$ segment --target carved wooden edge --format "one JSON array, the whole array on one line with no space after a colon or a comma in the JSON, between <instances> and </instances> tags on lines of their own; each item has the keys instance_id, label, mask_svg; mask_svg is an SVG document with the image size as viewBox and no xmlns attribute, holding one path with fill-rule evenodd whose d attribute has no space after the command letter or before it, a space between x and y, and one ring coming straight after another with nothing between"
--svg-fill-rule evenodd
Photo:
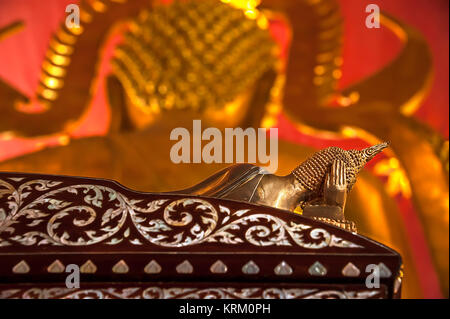
<instances>
[{"instance_id":1,"label":"carved wooden edge","mask_svg":"<svg viewBox=\"0 0 450 319\"><path fill-rule=\"evenodd\" d=\"M328 284L323 285L307 284L300 284L284 285L267 283L263 284L212 283L201 283L189 282L185 283L162 284L158 283L147 283L117 284L113 286L105 284L92 283L84 284L79 288L69 288L59 285L0 285L0 299L91 299L384 299L388 298L388 288L384 285L373 289L360 285L350 285Z\"/></svg>"},{"instance_id":2,"label":"carved wooden edge","mask_svg":"<svg viewBox=\"0 0 450 319\"><path fill-rule=\"evenodd\" d=\"M57 251L89 246L114 248L146 246L156 250L182 249L189 246L189 251L200 246L230 248L234 251L241 246L250 247L259 247L258 251L284 248L289 247L289 252L308 252L321 250L345 253L374 253L398 255L394 250L359 235L348 232L321 222L286 211L235 201L203 197L135 192L115 182L106 180L63 176L13 173L0 173L0 252L7 251L13 245L15 252L20 247L51 246Z\"/></svg>"},{"instance_id":3,"label":"carved wooden edge","mask_svg":"<svg viewBox=\"0 0 450 319\"><path fill-rule=\"evenodd\" d=\"M360 282L364 279L366 266L371 264L384 265L390 274L383 283L393 292L394 279L399 273L401 259L398 253L372 240L327 224L286 211L234 201L211 198L170 194L143 193L130 190L115 182L106 180L76 177L13 173L0 173L0 274L9 280L19 282L47 281L65 277L64 268L70 264L79 265L90 281L124 280L131 282L145 276L156 276L158 280L186 280L186 276L195 280L218 278L229 281L245 278L256 280L271 278L275 280L300 281L304 280L327 281L341 278ZM226 268L225 272L216 271Z\"/></svg>"}]
</instances>

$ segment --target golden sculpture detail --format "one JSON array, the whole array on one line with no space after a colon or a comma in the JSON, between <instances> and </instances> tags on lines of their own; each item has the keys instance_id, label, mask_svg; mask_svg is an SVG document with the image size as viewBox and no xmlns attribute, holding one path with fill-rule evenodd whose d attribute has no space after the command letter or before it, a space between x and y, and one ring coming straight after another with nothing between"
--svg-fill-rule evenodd
<instances>
[{"instance_id":1,"label":"golden sculpture detail","mask_svg":"<svg viewBox=\"0 0 450 319\"><path fill-rule=\"evenodd\" d=\"M347 151L337 147L330 147L317 153L296 168L293 172L304 188L313 191L319 191L324 178L331 163L343 163L336 165L345 171L345 180L341 181L347 185L347 190L350 191L356 181L356 176L366 163L370 160L382 150L388 146L386 142L361 150L351 150Z\"/></svg>"},{"instance_id":2,"label":"golden sculpture detail","mask_svg":"<svg viewBox=\"0 0 450 319\"><path fill-rule=\"evenodd\" d=\"M345 220L344 210L348 193L356 182L357 175L367 162L389 145L386 143L381 143L362 150L346 150L336 147L330 147L316 153L297 167L289 174L285 176L279 176L272 174L266 174L257 166L246 164L235 165L218 172L204 181L188 189L182 190L175 193L200 195L244 201L293 211L300 206L305 216L316 218L336 225L352 231L356 231L354 224Z\"/></svg>"},{"instance_id":3,"label":"golden sculpture detail","mask_svg":"<svg viewBox=\"0 0 450 319\"><path fill-rule=\"evenodd\" d=\"M219 108L230 102L247 89L275 64L277 57L276 46L268 31L260 28L256 20L248 19L242 10L214 0L203 1L174 1L171 6L162 5L142 10L138 17L131 22L130 29L124 36L125 40L117 49L113 65L114 72L125 89L131 107L136 106L147 116L157 113L162 109L189 108L204 110L211 107Z\"/></svg>"}]
</instances>

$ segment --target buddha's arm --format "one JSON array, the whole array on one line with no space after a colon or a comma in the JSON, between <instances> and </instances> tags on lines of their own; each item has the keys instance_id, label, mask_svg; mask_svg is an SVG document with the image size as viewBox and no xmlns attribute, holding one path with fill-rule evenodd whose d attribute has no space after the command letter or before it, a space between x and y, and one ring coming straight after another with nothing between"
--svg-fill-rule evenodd
<instances>
[{"instance_id":1,"label":"buddha's arm","mask_svg":"<svg viewBox=\"0 0 450 319\"><path fill-rule=\"evenodd\" d=\"M323 193L323 198L318 202L304 207L303 211L303 215L311 217L317 217L330 218L340 220L344 220L344 211L347 195L346 168L345 162L339 160L335 160L332 165L330 171L325 178Z\"/></svg>"},{"instance_id":2,"label":"buddha's arm","mask_svg":"<svg viewBox=\"0 0 450 319\"><path fill-rule=\"evenodd\" d=\"M346 169L346 165L344 161L337 160L333 162L330 172L327 174L324 185L324 191L323 198L326 205L334 206L338 206L344 211L347 195Z\"/></svg>"}]
</instances>

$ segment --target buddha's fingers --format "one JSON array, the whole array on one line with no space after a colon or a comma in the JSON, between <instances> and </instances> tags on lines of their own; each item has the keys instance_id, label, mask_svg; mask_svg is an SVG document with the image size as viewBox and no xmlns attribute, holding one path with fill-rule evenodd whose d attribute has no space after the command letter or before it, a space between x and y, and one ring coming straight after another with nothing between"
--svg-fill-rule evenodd
<instances>
[{"instance_id":1,"label":"buddha's fingers","mask_svg":"<svg viewBox=\"0 0 450 319\"><path fill-rule=\"evenodd\" d=\"M333 169L331 169L331 172L327 174L326 173L325 184L325 190L330 188L334 183L333 174L332 175Z\"/></svg>"},{"instance_id":2,"label":"buddha's fingers","mask_svg":"<svg viewBox=\"0 0 450 319\"><path fill-rule=\"evenodd\" d=\"M332 165L331 172L333 183L334 186L338 189L345 189L346 187L346 163L340 160L335 160Z\"/></svg>"},{"instance_id":3,"label":"buddha's fingers","mask_svg":"<svg viewBox=\"0 0 450 319\"><path fill-rule=\"evenodd\" d=\"M340 186L344 187L346 190L347 185L346 170L346 164L345 162L341 162L340 182Z\"/></svg>"},{"instance_id":4,"label":"buddha's fingers","mask_svg":"<svg viewBox=\"0 0 450 319\"><path fill-rule=\"evenodd\" d=\"M346 163L340 160L337 160L332 163L330 171L325 178L324 188L324 192L323 194L324 198L324 202L328 205L335 205L340 207L343 209L345 205L347 192L346 173Z\"/></svg>"}]
</instances>

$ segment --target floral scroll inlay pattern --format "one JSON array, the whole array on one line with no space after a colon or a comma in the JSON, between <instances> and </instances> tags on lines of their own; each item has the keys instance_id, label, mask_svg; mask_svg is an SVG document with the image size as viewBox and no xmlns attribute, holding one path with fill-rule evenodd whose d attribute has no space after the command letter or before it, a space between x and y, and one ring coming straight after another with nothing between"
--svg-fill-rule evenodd
<instances>
[{"instance_id":1,"label":"floral scroll inlay pattern","mask_svg":"<svg viewBox=\"0 0 450 319\"><path fill-rule=\"evenodd\" d=\"M58 288L9 289L0 291L0 299L14 298L33 299L140 299L256 299L355 299L364 299L383 298L384 289L372 289L354 290L348 289L342 290L328 289L322 290L314 288L277 288L273 287L265 288L254 287L244 288L220 287L205 288L173 287L164 288L156 286L148 287L106 288L78 289Z\"/></svg>"},{"instance_id":2,"label":"floral scroll inlay pattern","mask_svg":"<svg viewBox=\"0 0 450 319\"><path fill-rule=\"evenodd\" d=\"M126 241L134 245L154 245L162 247L182 247L204 243L211 244L217 243L231 245L247 243L257 246L296 246L314 250L330 247L347 248L363 248L361 246L339 237L322 228L303 223L288 222L284 219L270 214L257 212L252 209L233 210L222 205L216 206L206 199L196 198L182 198L166 195L149 194L143 199L131 198L123 193L107 186L92 184L66 185L61 181L39 179L26 181L17 179L14 183L10 180L0 179L0 248L16 243L28 246L54 245L59 246L84 246L97 244L116 245ZM15 226L21 224L20 230Z\"/></svg>"}]
</instances>

